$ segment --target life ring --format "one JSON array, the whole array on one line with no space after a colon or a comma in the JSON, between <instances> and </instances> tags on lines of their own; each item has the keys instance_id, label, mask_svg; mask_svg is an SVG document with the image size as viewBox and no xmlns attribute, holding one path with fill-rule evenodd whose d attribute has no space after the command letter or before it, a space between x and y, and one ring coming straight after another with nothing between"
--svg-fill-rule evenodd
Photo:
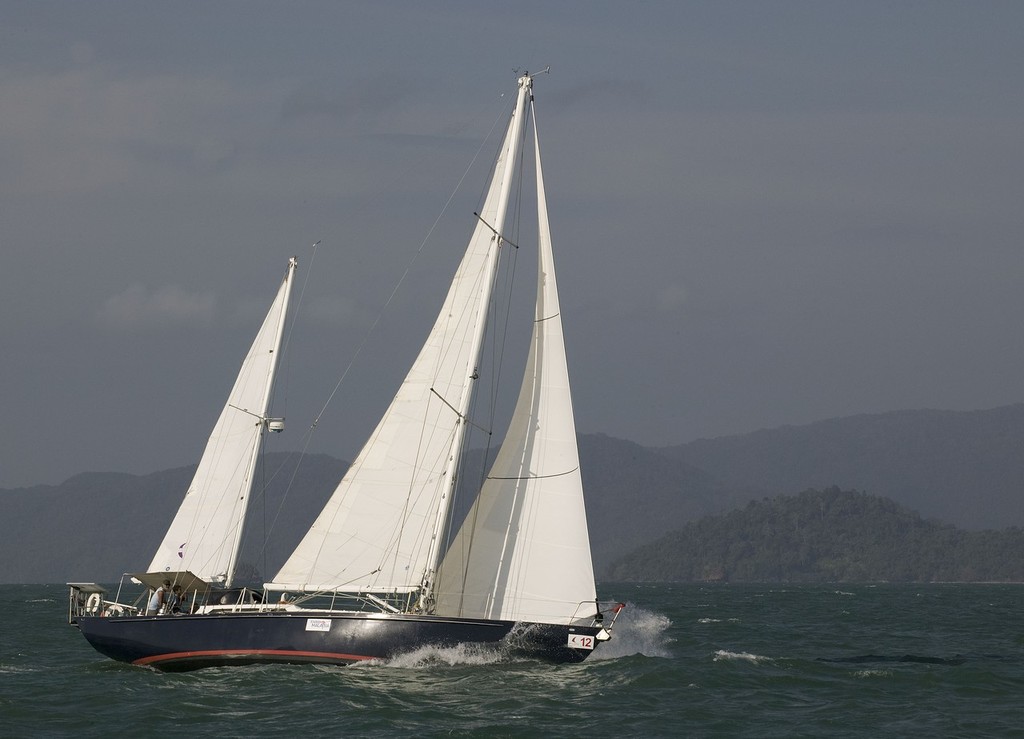
<instances>
[{"instance_id":1,"label":"life ring","mask_svg":"<svg viewBox=\"0 0 1024 739\"><path fill-rule=\"evenodd\" d=\"M99 612L102 602L100 594L95 592L90 595L86 601L85 608L86 613L91 615Z\"/></svg>"}]
</instances>

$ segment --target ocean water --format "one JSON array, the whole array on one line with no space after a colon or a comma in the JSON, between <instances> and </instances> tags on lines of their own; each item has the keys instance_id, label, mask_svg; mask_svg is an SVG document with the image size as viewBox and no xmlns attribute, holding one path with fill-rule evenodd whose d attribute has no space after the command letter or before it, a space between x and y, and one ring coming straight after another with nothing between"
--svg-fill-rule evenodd
<instances>
[{"instance_id":1,"label":"ocean water","mask_svg":"<svg viewBox=\"0 0 1024 739\"><path fill-rule=\"evenodd\" d=\"M0 586L0 736L111 736L124 734L240 737L254 734L316 736L435 736L952 737L1024 736L1024 585L823 585L819 586L649 585L606 583L600 587L602 597L627 601L611 642L582 665L554 666L532 661L500 661L467 648L428 650L383 663L348 667L259 665L170 674L112 662L97 654L66 621L66 589L62 586Z\"/></svg>"}]
</instances>

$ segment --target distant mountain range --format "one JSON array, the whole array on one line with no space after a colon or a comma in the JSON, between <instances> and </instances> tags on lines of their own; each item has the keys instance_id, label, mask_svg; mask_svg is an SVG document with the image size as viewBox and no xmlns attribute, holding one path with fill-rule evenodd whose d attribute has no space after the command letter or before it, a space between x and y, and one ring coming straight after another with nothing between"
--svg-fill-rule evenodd
<instances>
[{"instance_id":1,"label":"distant mountain range","mask_svg":"<svg viewBox=\"0 0 1024 739\"><path fill-rule=\"evenodd\" d=\"M701 517L726 512L754 499L838 485L885 497L922 514L970 529L1024 526L1024 403L985 411L906 411L841 418L798 427L787 427L657 449L602 435L580 435L580 450L595 566L599 576L608 576L613 561ZM118 473L84 473L57 485L0 490L0 583L116 581L122 572L145 569L195 470L183 467L141 476ZM327 455L309 455L298 464L298 455L272 454L264 458L265 494L254 499L243 556L255 581L272 576L320 510L347 466ZM462 480L478 479L482 454L470 459Z\"/></svg>"},{"instance_id":2,"label":"distant mountain range","mask_svg":"<svg viewBox=\"0 0 1024 739\"><path fill-rule=\"evenodd\" d=\"M1024 403L987 410L962 412L929 410L905 411L833 419L802 426L789 426L737 436L698 441L660 450L663 454L700 468L727 487L755 487L768 496L836 485L888 498L931 517L969 529L1000 528L1011 525L1024 525Z\"/></svg>"}]
</instances>

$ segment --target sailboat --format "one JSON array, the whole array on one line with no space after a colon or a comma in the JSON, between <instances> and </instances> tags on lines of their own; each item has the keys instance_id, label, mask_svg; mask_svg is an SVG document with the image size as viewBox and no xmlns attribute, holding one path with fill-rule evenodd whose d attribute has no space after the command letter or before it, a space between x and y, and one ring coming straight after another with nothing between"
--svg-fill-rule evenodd
<instances>
[{"instance_id":1,"label":"sailboat","mask_svg":"<svg viewBox=\"0 0 1024 739\"><path fill-rule=\"evenodd\" d=\"M260 590L237 585L238 554L256 458L264 435L284 425L267 412L296 263L293 259L214 430L189 490L146 572L130 574L146 590L133 602L94 583L70 583L69 618L97 651L116 660L168 670L260 662L347 664L367 660L384 660L421 649L467 645L556 662L580 662L609 638L621 605L597 600L534 109L532 74L519 77L516 101L471 238L431 331L391 403L314 523L273 579ZM538 222L538 279L533 328L524 376L504 440L460 527L453 526L453 507L479 370L493 285L503 251L519 247L502 234L529 119L532 123Z\"/></svg>"}]
</instances>

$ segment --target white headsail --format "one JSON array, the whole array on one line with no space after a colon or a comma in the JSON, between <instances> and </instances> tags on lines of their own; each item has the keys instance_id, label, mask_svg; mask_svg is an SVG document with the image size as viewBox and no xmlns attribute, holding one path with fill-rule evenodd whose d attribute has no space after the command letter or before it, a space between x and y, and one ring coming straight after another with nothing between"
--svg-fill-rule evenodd
<instances>
[{"instance_id":1,"label":"white headsail","mask_svg":"<svg viewBox=\"0 0 1024 739\"><path fill-rule=\"evenodd\" d=\"M534 123L539 233L539 256L537 302L531 348L517 404L506 437L479 495L443 561L435 594L438 615L565 624L594 614L596 594L558 298L538 140Z\"/></svg>"},{"instance_id":2,"label":"white headsail","mask_svg":"<svg viewBox=\"0 0 1024 739\"><path fill-rule=\"evenodd\" d=\"M289 262L284 280L256 337L243 362L232 390L210 436L194 477L174 518L148 569L149 573L190 571L204 580L230 585L232 581L261 440L269 420L266 415L272 392L291 288L297 260L293 257Z\"/></svg>"},{"instance_id":3,"label":"white headsail","mask_svg":"<svg viewBox=\"0 0 1024 739\"><path fill-rule=\"evenodd\" d=\"M479 220L434 326L390 406L304 539L267 587L276 590L320 590L387 593L409 593L429 586L438 557L439 538L452 493L452 481L458 461L478 361L500 242L498 235L504 221L531 81L526 76L521 81L517 105L505 137Z\"/></svg>"}]
</instances>

